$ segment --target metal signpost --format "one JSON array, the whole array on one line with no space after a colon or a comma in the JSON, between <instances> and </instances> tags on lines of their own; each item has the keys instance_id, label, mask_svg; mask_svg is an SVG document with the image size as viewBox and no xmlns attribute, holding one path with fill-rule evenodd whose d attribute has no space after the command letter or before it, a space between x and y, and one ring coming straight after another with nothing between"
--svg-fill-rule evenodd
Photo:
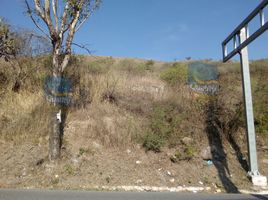
<instances>
[{"instance_id":1,"label":"metal signpost","mask_svg":"<svg viewBox=\"0 0 268 200\"><path fill-rule=\"evenodd\" d=\"M249 44L264 32L268 29L268 22L265 22L264 14L263 10L268 4L268 0L263 0L257 8L253 10L250 14L230 35L222 42L223 58L223 62L227 61L237 54L241 55L240 56L241 67L243 86L243 91L244 101L246 120L246 125L248 145L249 169L248 175L249 175L254 185L259 186L267 186L267 179L265 176L261 176L258 170L256 143L254 123L253 110L250 79L249 62L247 45ZM260 25L258 29L253 33L249 35L249 28L248 24L254 19L252 18L258 17L259 14L260 20ZM232 48L230 52L228 48L227 50L227 45L232 42Z\"/></svg>"}]
</instances>

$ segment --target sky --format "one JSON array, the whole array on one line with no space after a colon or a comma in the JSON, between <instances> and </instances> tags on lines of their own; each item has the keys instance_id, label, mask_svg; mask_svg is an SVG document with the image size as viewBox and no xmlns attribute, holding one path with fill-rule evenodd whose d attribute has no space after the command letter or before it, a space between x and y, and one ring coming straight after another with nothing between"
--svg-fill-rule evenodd
<instances>
[{"instance_id":1,"label":"sky","mask_svg":"<svg viewBox=\"0 0 268 200\"><path fill-rule=\"evenodd\" d=\"M205 59L222 60L222 52L221 43L262 0L103 0L101 7L94 13L83 27L77 33L75 37L74 42L81 44L88 44L90 49L94 55L122 57L131 57L164 61L184 60L187 56L193 59ZM8 20L12 25L31 29L38 31L35 27L30 19L25 13L25 6L22 0L0 0L0 15ZM249 55L251 60L268 57L268 33L266 32L249 46ZM84 50L74 47L75 53L84 54L88 54ZM250 28L254 30L260 19L255 19ZM268 20L268 8L265 12ZM238 56L233 59L239 60Z\"/></svg>"}]
</instances>

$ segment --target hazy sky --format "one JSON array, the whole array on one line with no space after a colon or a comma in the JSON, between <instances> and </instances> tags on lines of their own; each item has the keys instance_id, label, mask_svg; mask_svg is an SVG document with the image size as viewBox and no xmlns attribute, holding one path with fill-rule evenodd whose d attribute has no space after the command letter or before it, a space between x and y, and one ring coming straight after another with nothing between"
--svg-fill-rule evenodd
<instances>
[{"instance_id":1,"label":"hazy sky","mask_svg":"<svg viewBox=\"0 0 268 200\"><path fill-rule=\"evenodd\" d=\"M101 8L94 14L77 34L75 38L76 43L90 44L90 49L94 51L96 55L114 56L121 57L134 57L170 61L184 59L189 56L195 59L206 59L210 58L218 60L222 59L221 43L227 36L262 0L104 0ZM0 15L6 18L11 24L31 28L36 30L30 19L24 14L25 8L23 0L0 0ZM268 33L264 33L262 37L258 38L249 48L250 58L253 59L268 57ZM74 48L76 53L87 53L82 50ZM257 25L259 19L255 19ZM268 9L266 15L268 20Z\"/></svg>"}]
</instances>

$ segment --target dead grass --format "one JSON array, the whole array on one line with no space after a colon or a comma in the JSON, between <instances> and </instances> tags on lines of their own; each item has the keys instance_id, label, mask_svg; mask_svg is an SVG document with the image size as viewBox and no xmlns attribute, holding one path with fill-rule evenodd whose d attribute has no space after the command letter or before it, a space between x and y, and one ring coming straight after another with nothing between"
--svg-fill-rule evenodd
<instances>
[{"instance_id":1,"label":"dead grass","mask_svg":"<svg viewBox=\"0 0 268 200\"><path fill-rule=\"evenodd\" d=\"M148 129L152 115L154 106L174 104L181 108L180 115L182 119L179 126L179 134L171 140L178 140L184 136L191 136L196 140L203 139L204 126L204 111L206 104L209 100L206 96L192 92L184 81L172 86L158 75L178 64L176 63L151 62L144 60L120 58L102 57L91 57L79 56L73 60L65 75L73 81L74 86L73 99L73 104L70 108L67 127L71 124L75 124L74 133L79 132L81 135L81 142L84 142L84 136L92 141L96 140L105 146L116 147L131 145L141 141ZM20 91L16 93L12 91L12 86L16 78L16 73L12 74L12 68L3 67L11 64L1 62L1 99L0 103L1 113L1 135L10 136L20 135L24 137L27 135L36 134L46 135L48 131L48 127L49 109L45 103L42 92L42 82L45 76L49 71L49 57L45 58L35 58L32 62L28 61L23 63L27 63L24 73L34 69L35 73L30 74L23 82L23 86ZM223 64L217 63L221 76L221 102L223 109L235 112L235 105L241 102L242 95L241 78L237 70L239 70L237 63L231 63ZM254 62L253 78L258 81L261 76L258 66L264 66L266 61ZM42 68L36 68L32 67L39 61ZM258 115L261 124L265 120L262 115ZM256 90L259 98L264 94L257 92L262 90ZM263 106L257 108L260 113ZM261 84L253 82L256 87ZM152 69L145 68L149 64ZM258 130L265 132L264 128ZM69 132L68 127L65 132ZM183 66L187 63L182 63Z\"/></svg>"},{"instance_id":2,"label":"dead grass","mask_svg":"<svg viewBox=\"0 0 268 200\"><path fill-rule=\"evenodd\" d=\"M11 186L32 184L42 187L65 187L74 188L76 184L126 184L141 184L172 185L196 185L200 180L209 185L215 182L220 183L215 166L209 168L199 156L200 150L209 145L207 130L207 113L209 102L214 102L216 106L214 115L220 122L218 129L223 139L222 143L226 152L234 182L238 184L248 184L248 180L242 180L245 174L237 160L236 152L227 140L229 132L233 131L237 144L241 147L242 155L246 155L246 143L244 123L236 113L242 111L238 109L242 100L242 92L240 71L238 63L217 64L219 69L221 89L217 97L211 97L193 92L184 81L172 85L161 78L160 73L172 67L173 63L155 62L148 69L145 64L152 63L145 60L104 57L92 57L78 56L71 64L65 75L73 81L74 89L72 98L73 102L69 109L64 133L63 152L63 159L59 164L59 168L53 168L47 164L38 166L33 163L47 154L47 139L50 115L50 108L43 96L43 79L49 72L49 58L38 58L32 61L27 61L22 74L30 74L23 80L21 88L16 92L12 91L15 82L19 77L10 64L0 62L0 144L4 148L8 148L0 155L5 164L0 165L0 171L16 166L10 173L6 171L3 177L7 178L13 176ZM252 73L253 93L255 110L258 145L266 146L265 139L266 128L267 94L266 66L267 60L253 63ZM155 134L162 128L163 133L167 133L166 143L161 148L161 153L146 152L141 147L149 131ZM177 152L183 152L189 161L179 161L173 164L169 158ZM22 173L24 164L31 177L25 178L26 182L17 183L15 177L23 177ZM194 140L187 148L182 144L181 139L186 136ZM22 148L17 157L11 152L17 144ZM260 165L263 172L268 173L264 165ZM171 171L172 177L167 174L167 169ZM235 128L232 122L239 122ZM25 154L24 160L17 161ZM174 183L169 182L172 178L176 179ZM141 164L135 164L137 160L141 160ZM6 181L2 177L0 185ZM28 154L33 150L34 157ZM55 178L55 174L59 174L60 178ZM35 68L36 62L41 67ZM12 159L8 160L11 155Z\"/></svg>"},{"instance_id":3,"label":"dead grass","mask_svg":"<svg viewBox=\"0 0 268 200\"><path fill-rule=\"evenodd\" d=\"M0 123L1 134L0 137L9 140L23 141L25 139L29 139L34 140L47 134L49 119L49 110L45 110L46 108L46 103L43 96L42 92L36 93L32 93L25 91L18 93L10 92L6 93L4 98L0 101L0 114L1 118Z\"/></svg>"}]
</instances>

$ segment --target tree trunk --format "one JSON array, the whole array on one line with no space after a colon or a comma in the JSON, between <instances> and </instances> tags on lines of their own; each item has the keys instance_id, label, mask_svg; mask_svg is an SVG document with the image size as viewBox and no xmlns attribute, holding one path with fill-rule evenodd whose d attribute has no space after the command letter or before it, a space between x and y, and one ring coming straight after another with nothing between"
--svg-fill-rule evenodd
<instances>
[{"instance_id":1,"label":"tree trunk","mask_svg":"<svg viewBox=\"0 0 268 200\"><path fill-rule=\"evenodd\" d=\"M60 128L61 124L61 113L58 105L53 105L52 111L51 122L51 128L49 138L49 159L51 160L55 160L59 158L60 158L61 148L61 140L62 140Z\"/></svg>"},{"instance_id":2,"label":"tree trunk","mask_svg":"<svg viewBox=\"0 0 268 200\"><path fill-rule=\"evenodd\" d=\"M55 98L55 103L54 101L52 106L51 121L51 127L49 137L49 159L51 160L55 160L59 158L60 158L61 150L62 138L61 127L62 119L61 121L62 115L62 109L60 103L59 105ZM60 58L60 42L53 42L53 76L54 80L57 80L62 75L59 62ZM53 84L53 90L57 92L60 85L61 84Z\"/></svg>"}]
</instances>

